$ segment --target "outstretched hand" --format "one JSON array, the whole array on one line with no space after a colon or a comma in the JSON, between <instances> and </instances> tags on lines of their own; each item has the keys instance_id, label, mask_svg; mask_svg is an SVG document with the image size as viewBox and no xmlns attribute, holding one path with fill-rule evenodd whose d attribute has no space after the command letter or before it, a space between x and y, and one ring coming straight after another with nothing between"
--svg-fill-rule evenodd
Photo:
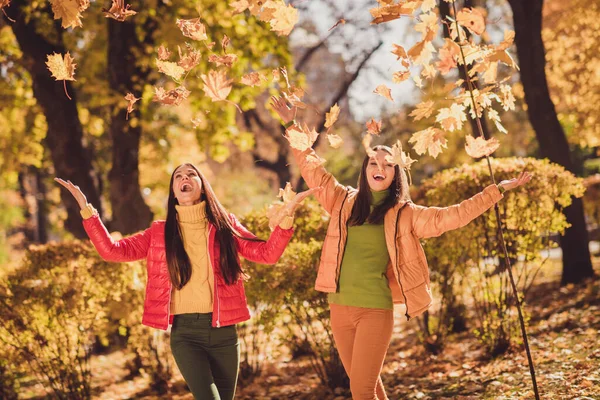
<instances>
[{"instance_id":1,"label":"outstretched hand","mask_svg":"<svg viewBox=\"0 0 600 400\"><path fill-rule=\"evenodd\" d=\"M273 96L271 98L271 105L277 113L284 123L288 123L294 119L298 108L294 106L290 108L284 98Z\"/></svg>"},{"instance_id":2,"label":"outstretched hand","mask_svg":"<svg viewBox=\"0 0 600 400\"><path fill-rule=\"evenodd\" d=\"M55 181L67 189L73 196L79 205L81 209L85 208L87 203L87 199L79 187L79 186L75 185L69 180L66 181L60 178L55 177L54 180Z\"/></svg>"},{"instance_id":3,"label":"outstretched hand","mask_svg":"<svg viewBox=\"0 0 600 400\"><path fill-rule=\"evenodd\" d=\"M523 171L519 176L518 178L514 178L509 180L504 180L499 183L499 186L501 186L506 190L511 190L523 185L527 183L532 179L533 175L529 172Z\"/></svg>"},{"instance_id":4,"label":"outstretched hand","mask_svg":"<svg viewBox=\"0 0 600 400\"><path fill-rule=\"evenodd\" d=\"M298 206L302 203L304 199L313 194L321 190L321 187L316 187L303 192L297 193L291 200L286 203L282 204L276 204L272 205L267 212L267 216L269 220L269 226L272 231L275 227L281 224L285 217L293 217L294 213Z\"/></svg>"},{"instance_id":5,"label":"outstretched hand","mask_svg":"<svg viewBox=\"0 0 600 400\"><path fill-rule=\"evenodd\" d=\"M302 192L296 194L292 201L286 204L284 213L287 215L293 215L295 211L302 203L304 199L313 194L322 190L322 187L315 187Z\"/></svg>"}]
</instances>

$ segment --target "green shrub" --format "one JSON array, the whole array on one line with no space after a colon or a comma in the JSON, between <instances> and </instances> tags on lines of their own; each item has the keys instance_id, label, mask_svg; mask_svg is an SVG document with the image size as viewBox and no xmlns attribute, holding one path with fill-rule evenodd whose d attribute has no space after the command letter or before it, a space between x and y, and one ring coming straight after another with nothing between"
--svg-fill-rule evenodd
<instances>
[{"instance_id":1,"label":"green shrub","mask_svg":"<svg viewBox=\"0 0 600 400\"><path fill-rule=\"evenodd\" d=\"M441 289L440 317L433 320L442 326L432 328L443 337L449 330L451 307L456 306L460 294L468 287L473 301L475 315L478 322L476 333L492 356L505 351L515 339L518 331L513 314L514 299L507 275L502 273L507 263L501 250L497 234L497 223L493 208L463 228L426 241L425 248L436 290ZM561 167L546 160L511 158L491 160L496 181L513 178L525 169L535 176L526 186L507 193L504 199L498 203L506 243L516 282L520 290L526 293L544 262L543 250L557 245L549 240L551 234L562 234L568 225L562 209L571 203L571 196L581 197L584 192L582 181ZM491 182L486 160L473 164L442 171L423 183L424 200L427 205L445 206L455 204L479 192Z\"/></svg>"}]
</instances>

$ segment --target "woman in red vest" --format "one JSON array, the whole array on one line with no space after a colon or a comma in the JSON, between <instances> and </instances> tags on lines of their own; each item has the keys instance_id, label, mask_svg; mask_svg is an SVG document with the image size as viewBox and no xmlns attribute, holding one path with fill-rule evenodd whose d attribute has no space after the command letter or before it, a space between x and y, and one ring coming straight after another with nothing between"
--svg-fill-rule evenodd
<instances>
[{"instance_id":1,"label":"woman in red vest","mask_svg":"<svg viewBox=\"0 0 600 400\"><path fill-rule=\"evenodd\" d=\"M243 283L244 273L240 265L239 255L250 261L265 264L274 264L279 260L292 235L293 214L299 203L314 190L299 193L272 222L275 228L267 241L259 240L240 223L233 214L229 214L217 199L209 183L199 170L192 164L183 164L175 169L171 177L166 221L156 221L145 231L117 241L112 239L95 210L78 186L58 178L54 179L71 192L81 208L84 228L101 257L107 261L120 262L146 259L148 276L142 324L165 331L171 325L171 349L182 375L196 399L234 399L239 363L239 347L235 324L250 319Z\"/></svg>"}]
</instances>

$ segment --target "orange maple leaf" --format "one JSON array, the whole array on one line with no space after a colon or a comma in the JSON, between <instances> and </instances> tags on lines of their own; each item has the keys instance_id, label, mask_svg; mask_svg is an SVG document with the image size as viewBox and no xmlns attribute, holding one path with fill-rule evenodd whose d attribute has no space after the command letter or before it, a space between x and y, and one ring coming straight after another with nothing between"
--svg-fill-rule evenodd
<instances>
[{"instance_id":1,"label":"orange maple leaf","mask_svg":"<svg viewBox=\"0 0 600 400\"><path fill-rule=\"evenodd\" d=\"M393 83L400 83L406 80L410 77L410 72L408 71L399 71L394 73L392 79Z\"/></svg>"},{"instance_id":2,"label":"orange maple leaf","mask_svg":"<svg viewBox=\"0 0 600 400\"><path fill-rule=\"evenodd\" d=\"M372 92L376 94L377 94L393 102L394 101L391 95L391 89L389 88L385 85L381 84Z\"/></svg>"},{"instance_id":3,"label":"orange maple leaf","mask_svg":"<svg viewBox=\"0 0 600 400\"><path fill-rule=\"evenodd\" d=\"M314 129L310 130L306 124L299 128L296 124L286 131L286 138L289 142L290 146L301 151L307 150L308 148L312 147L318 136L318 133Z\"/></svg>"},{"instance_id":4,"label":"orange maple leaf","mask_svg":"<svg viewBox=\"0 0 600 400\"><path fill-rule=\"evenodd\" d=\"M216 71L210 70L208 75L202 74L201 77L205 85L204 90L207 96L211 98L213 102L226 100L226 98L229 94L232 88L232 80L228 79L226 75L225 71Z\"/></svg>"},{"instance_id":5,"label":"orange maple leaf","mask_svg":"<svg viewBox=\"0 0 600 400\"><path fill-rule=\"evenodd\" d=\"M130 9L130 5L125 6L124 0L112 0L112 3L110 9L101 8L105 17L114 19L120 22L124 22L127 17L137 14L137 12Z\"/></svg>"},{"instance_id":6,"label":"orange maple leaf","mask_svg":"<svg viewBox=\"0 0 600 400\"><path fill-rule=\"evenodd\" d=\"M373 117L371 120L366 123L367 131L369 133L373 135L378 135L381 131L382 126L382 122L380 121L375 121Z\"/></svg>"},{"instance_id":7,"label":"orange maple leaf","mask_svg":"<svg viewBox=\"0 0 600 400\"><path fill-rule=\"evenodd\" d=\"M252 72L250 73L244 74L241 79L241 83L245 85L253 87L253 86L257 86L260 82L261 76L258 72Z\"/></svg>"},{"instance_id":8,"label":"orange maple leaf","mask_svg":"<svg viewBox=\"0 0 600 400\"><path fill-rule=\"evenodd\" d=\"M124 97L128 102L126 117L126 119L128 119L128 115L134 110L134 104L141 98L137 98L131 93L126 93L128 94Z\"/></svg>"},{"instance_id":9,"label":"orange maple leaf","mask_svg":"<svg viewBox=\"0 0 600 400\"><path fill-rule=\"evenodd\" d=\"M326 114L326 121L324 125L325 128L329 128L337 121L338 117L339 119L340 109L336 102L332 107L331 107L329 112L327 113Z\"/></svg>"},{"instance_id":10,"label":"orange maple leaf","mask_svg":"<svg viewBox=\"0 0 600 400\"><path fill-rule=\"evenodd\" d=\"M161 87L154 87L155 91L155 94L153 98L153 102L159 102L165 105L179 105L182 101L188 97L191 92L184 87L180 86L176 88L168 91Z\"/></svg>"},{"instance_id":11,"label":"orange maple leaf","mask_svg":"<svg viewBox=\"0 0 600 400\"><path fill-rule=\"evenodd\" d=\"M432 101L426 101L420 103L416 105L416 108L408 115L413 117L415 122L423 118L428 118L432 113L434 109L434 102Z\"/></svg>"},{"instance_id":12,"label":"orange maple leaf","mask_svg":"<svg viewBox=\"0 0 600 400\"><path fill-rule=\"evenodd\" d=\"M401 60L402 66L406 68L408 68L410 65L409 57L405 50L402 46L395 44L393 44L393 48L392 53L393 54L397 56L397 60Z\"/></svg>"},{"instance_id":13,"label":"orange maple leaf","mask_svg":"<svg viewBox=\"0 0 600 400\"><path fill-rule=\"evenodd\" d=\"M183 35L189 38L199 41L204 41L208 39L205 26L200 21L200 17L195 19L179 19L175 22L180 29Z\"/></svg>"},{"instance_id":14,"label":"orange maple leaf","mask_svg":"<svg viewBox=\"0 0 600 400\"><path fill-rule=\"evenodd\" d=\"M447 148L447 141L445 137L445 132L439 129L430 127L424 130L413 133L408 143L414 144L413 148L417 154L422 155L428 152L434 159L442 152L442 148Z\"/></svg>"},{"instance_id":15,"label":"orange maple leaf","mask_svg":"<svg viewBox=\"0 0 600 400\"><path fill-rule=\"evenodd\" d=\"M170 59L171 53L165 46L161 45L158 49L157 54L158 52L158 59L162 61L168 60L169 57Z\"/></svg>"},{"instance_id":16,"label":"orange maple leaf","mask_svg":"<svg viewBox=\"0 0 600 400\"><path fill-rule=\"evenodd\" d=\"M81 20L82 16L81 13L87 9L90 4L90 0L50 0L52 11L54 15L54 19L62 19L61 27L65 29L72 27L74 28L83 26Z\"/></svg>"},{"instance_id":17,"label":"orange maple leaf","mask_svg":"<svg viewBox=\"0 0 600 400\"><path fill-rule=\"evenodd\" d=\"M496 151L500 144L496 138L492 138L486 141L482 136L475 138L469 134L466 138L466 142L465 149L468 155L474 158L479 158L491 155L495 151Z\"/></svg>"},{"instance_id":18,"label":"orange maple leaf","mask_svg":"<svg viewBox=\"0 0 600 400\"><path fill-rule=\"evenodd\" d=\"M485 28L485 17L482 12L478 9L470 8L465 8L458 12L457 17L457 22L461 25L465 27L475 34L480 35L484 32Z\"/></svg>"},{"instance_id":19,"label":"orange maple leaf","mask_svg":"<svg viewBox=\"0 0 600 400\"><path fill-rule=\"evenodd\" d=\"M208 61L217 65L217 66L221 66L222 65L228 68L232 66L233 63L237 61L237 55L233 54L229 54L221 55L211 54L208 59Z\"/></svg>"}]
</instances>

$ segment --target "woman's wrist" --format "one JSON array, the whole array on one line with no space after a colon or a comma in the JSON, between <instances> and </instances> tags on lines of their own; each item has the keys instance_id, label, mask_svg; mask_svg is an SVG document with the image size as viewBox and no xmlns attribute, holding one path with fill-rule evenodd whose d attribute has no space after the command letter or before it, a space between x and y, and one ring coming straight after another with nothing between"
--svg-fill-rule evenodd
<instances>
[{"instance_id":1,"label":"woman's wrist","mask_svg":"<svg viewBox=\"0 0 600 400\"><path fill-rule=\"evenodd\" d=\"M287 129L294 125L295 125L296 121L293 119L283 124L284 128Z\"/></svg>"},{"instance_id":2,"label":"woman's wrist","mask_svg":"<svg viewBox=\"0 0 600 400\"><path fill-rule=\"evenodd\" d=\"M97 215L97 211L90 203L86 203L86 205L85 206L81 208L80 213L83 219L88 219L95 215Z\"/></svg>"}]
</instances>

